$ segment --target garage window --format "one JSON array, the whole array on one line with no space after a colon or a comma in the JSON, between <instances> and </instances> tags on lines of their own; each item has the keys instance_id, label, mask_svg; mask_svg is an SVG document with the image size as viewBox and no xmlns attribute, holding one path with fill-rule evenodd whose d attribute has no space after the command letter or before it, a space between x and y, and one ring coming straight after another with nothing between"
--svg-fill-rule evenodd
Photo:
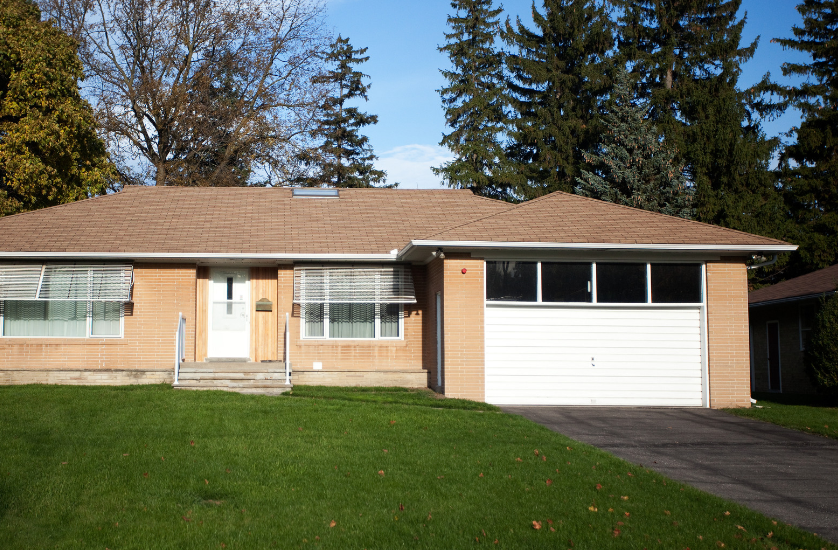
<instances>
[{"instance_id":1,"label":"garage window","mask_svg":"<svg viewBox=\"0 0 838 550\"><path fill-rule=\"evenodd\" d=\"M646 281L647 269L646 264L624 263L598 263L596 267L597 271L597 302L602 303L647 303L647 286Z\"/></svg>"},{"instance_id":2,"label":"garage window","mask_svg":"<svg viewBox=\"0 0 838 550\"><path fill-rule=\"evenodd\" d=\"M698 303L702 302L701 289L701 266L697 264L653 264L651 266L651 297L653 303Z\"/></svg>"},{"instance_id":3,"label":"garage window","mask_svg":"<svg viewBox=\"0 0 838 550\"><path fill-rule=\"evenodd\" d=\"M665 263L563 262L486 261L486 300L492 302L588 303L611 304L699 304L703 303L702 276L702 263Z\"/></svg>"},{"instance_id":4,"label":"garage window","mask_svg":"<svg viewBox=\"0 0 838 550\"><path fill-rule=\"evenodd\" d=\"M543 262L541 266L542 302L592 302L592 263L569 263Z\"/></svg>"},{"instance_id":5,"label":"garage window","mask_svg":"<svg viewBox=\"0 0 838 550\"><path fill-rule=\"evenodd\" d=\"M486 298L490 301L536 302L538 297L538 289L537 262L501 261L488 261L486 265Z\"/></svg>"}]
</instances>

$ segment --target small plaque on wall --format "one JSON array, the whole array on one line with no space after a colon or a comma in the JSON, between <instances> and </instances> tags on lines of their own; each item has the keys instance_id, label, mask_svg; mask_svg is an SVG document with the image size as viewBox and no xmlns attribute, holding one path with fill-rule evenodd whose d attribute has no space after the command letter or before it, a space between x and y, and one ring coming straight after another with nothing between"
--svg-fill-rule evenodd
<instances>
[{"instance_id":1,"label":"small plaque on wall","mask_svg":"<svg viewBox=\"0 0 838 550\"><path fill-rule=\"evenodd\" d=\"M256 302L255 307L256 305L256 311L263 311L272 312L272 302L266 298L262 298Z\"/></svg>"}]
</instances>

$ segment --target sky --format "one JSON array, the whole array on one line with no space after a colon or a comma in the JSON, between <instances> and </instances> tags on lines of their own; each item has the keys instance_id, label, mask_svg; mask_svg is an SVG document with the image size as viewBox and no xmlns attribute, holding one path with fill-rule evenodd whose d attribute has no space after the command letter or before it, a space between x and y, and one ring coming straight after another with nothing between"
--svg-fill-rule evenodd
<instances>
[{"instance_id":1,"label":"sky","mask_svg":"<svg viewBox=\"0 0 838 550\"><path fill-rule=\"evenodd\" d=\"M398 182L401 188L440 188L440 181L429 168L439 166L451 158L450 152L437 144L447 130L438 90L446 84L439 71L448 65L448 58L436 49L445 42L444 34L447 30L446 18L452 10L448 0L423 0L419 2L400 0L328 0L328 23L335 33L349 38L355 48L367 47L370 60L357 68L370 76L369 101L361 106L363 111L379 116L379 124L363 129L379 158L375 167L388 171L388 182ZM793 82L782 76L781 63L806 61L806 56L771 43L771 38L792 37L791 27L803 23L795 8L796 0L743 0L739 16L748 15L743 34L743 45L761 36L755 56L743 68L740 84L743 88L759 81L769 71L773 80L785 84ZM767 135L776 137L798 123L799 117L796 112L789 112L775 121L764 121L763 127ZM529 24L532 2L527 0L505 0L503 19L519 17ZM535 4L541 9L539 0Z\"/></svg>"}]
</instances>

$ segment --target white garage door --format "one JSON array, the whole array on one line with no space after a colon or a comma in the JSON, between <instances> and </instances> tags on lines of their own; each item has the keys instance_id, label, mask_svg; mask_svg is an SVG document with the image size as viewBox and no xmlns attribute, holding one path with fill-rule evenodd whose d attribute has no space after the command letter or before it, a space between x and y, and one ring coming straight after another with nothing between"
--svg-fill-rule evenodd
<instances>
[{"instance_id":1,"label":"white garage door","mask_svg":"<svg viewBox=\"0 0 838 550\"><path fill-rule=\"evenodd\" d=\"M702 406L701 318L699 307L659 308L651 307L562 307L489 305L486 309L486 360L485 379L486 401L493 404L565 405Z\"/></svg>"}]
</instances>

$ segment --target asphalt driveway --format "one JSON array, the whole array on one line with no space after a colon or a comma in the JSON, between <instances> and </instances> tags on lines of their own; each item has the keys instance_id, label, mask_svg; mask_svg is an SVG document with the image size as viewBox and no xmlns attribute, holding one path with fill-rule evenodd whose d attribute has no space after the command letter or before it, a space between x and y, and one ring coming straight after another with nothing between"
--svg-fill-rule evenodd
<instances>
[{"instance_id":1,"label":"asphalt driveway","mask_svg":"<svg viewBox=\"0 0 838 550\"><path fill-rule=\"evenodd\" d=\"M736 417L717 410L691 409L529 407L502 407L506 412L518 414L574 439L596 446L626 460L657 471L674 479L742 504L774 518L813 532L833 542L838 542L838 441L796 431L763 422Z\"/></svg>"}]
</instances>

